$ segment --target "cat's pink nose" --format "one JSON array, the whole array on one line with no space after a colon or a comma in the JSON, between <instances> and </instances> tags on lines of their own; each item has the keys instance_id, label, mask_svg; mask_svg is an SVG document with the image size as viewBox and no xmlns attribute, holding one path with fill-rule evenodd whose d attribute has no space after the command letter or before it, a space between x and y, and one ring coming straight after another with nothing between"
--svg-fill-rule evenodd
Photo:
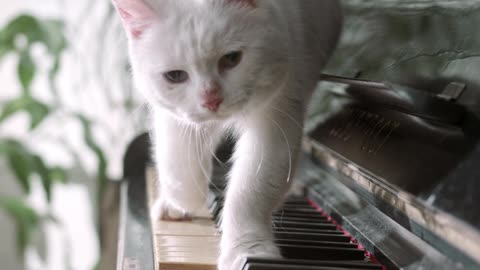
<instances>
[{"instance_id":1,"label":"cat's pink nose","mask_svg":"<svg viewBox=\"0 0 480 270\"><path fill-rule=\"evenodd\" d=\"M205 107L209 109L209 110L213 112L217 112L220 106L223 102L223 99L221 98L214 98L216 99L211 99L207 101L203 104L203 107Z\"/></svg>"},{"instance_id":2,"label":"cat's pink nose","mask_svg":"<svg viewBox=\"0 0 480 270\"><path fill-rule=\"evenodd\" d=\"M217 112L220 106L223 102L223 98L220 95L220 91L218 90L210 90L205 92L203 97L204 101L203 105L202 106L209 109L209 110L213 112Z\"/></svg>"}]
</instances>

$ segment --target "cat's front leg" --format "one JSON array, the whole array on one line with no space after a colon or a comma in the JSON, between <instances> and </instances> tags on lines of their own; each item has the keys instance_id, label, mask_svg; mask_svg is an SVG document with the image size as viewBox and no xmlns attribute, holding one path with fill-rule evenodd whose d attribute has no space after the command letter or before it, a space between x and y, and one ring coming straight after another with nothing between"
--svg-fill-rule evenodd
<instances>
[{"instance_id":1,"label":"cat's front leg","mask_svg":"<svg viewBox=\"0 0 480 270\"><path fill-rule=\"evenodd\" d=\"M293 175L302 136L302 128L303 110L298 109L282 112L274 110L255 115L246 121L242 129L234 156L234 161L224 208L222 224L221 255L219 261L219 270L237 270L244 258L250 256L280 258L280 252L274 243L271 216L274 209L280 205L293 180Z\"/></svg>"},{"instance_id":2,"label":"cat's front leg","mask_svg":"<svg viewBox=\"0 0 480 270\"><path fill-rule=\"evenodd\" d=\"M154 150L159 186L159 196L152 209L151 214L153 219L172 220L185 220L194 215L205 206L208 189L208 183L211 176L212 166L212 154L219 139L219 134L214 126L205 127L186 125L169 116L157 112L155 115L155 125L153 134L154 138Z\"/></svg>"}]
</instances>

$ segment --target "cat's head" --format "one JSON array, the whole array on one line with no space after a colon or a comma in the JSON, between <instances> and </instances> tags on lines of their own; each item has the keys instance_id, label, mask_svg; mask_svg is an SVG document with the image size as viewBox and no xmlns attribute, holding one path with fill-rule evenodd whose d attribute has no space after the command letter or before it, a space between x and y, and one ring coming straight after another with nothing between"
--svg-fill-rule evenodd
<instances>
[{"instance_id":1,"label":"cat's head","mask_svg":"<svg viewBox=\"0 0 480 270\"><path fill-rule=\"evenodd\" d=\"M269 20L271 11L262 0L113 0L121 17L129 39L129 48L135 84L152 105L166 109L180 119L195 123L225 119L253 110L263 105L276 94L275 92L286 79L288 71L287 42L282 31Z\"/></svg>"}]
</instances>

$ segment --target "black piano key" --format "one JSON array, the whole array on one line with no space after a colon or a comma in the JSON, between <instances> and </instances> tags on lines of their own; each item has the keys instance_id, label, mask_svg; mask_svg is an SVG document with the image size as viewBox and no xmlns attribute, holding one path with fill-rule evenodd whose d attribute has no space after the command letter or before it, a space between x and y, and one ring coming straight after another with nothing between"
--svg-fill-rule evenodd
<instances>
[{"instance_id":1,"label":"black piano key","mask_svg":"<svg viewBox=\"0 0 480 270\"><path fill-rule=\"evenodd\" d=\"M279 222L283 221L294 222L310 223L317 224L332 224L327 218L317 219L300 218L296 217L275 216L274 216L273 215L272 220L275 222L279 221Z\"/></svg>"},{"instance_id":2,"label":"black piano key","mask_svg":"<svg viewBox=\"0 0 480 270\"><path fill-rule=\"evenodd\" d=\"M301 201L287 201L282 204L283 207L311 207L311 204L307 201L303 200Z\"/></svg>"},{"instance_id":3,"label":"black piano key","mask_svg":"<svg viewBox=\"0 0 480 270\"><path fill-rule=\"evenodd\" d=\"M217 195L213 192L209 192L208 196L207 197L207 205L209 206L213 204L213 202L217 200Z\"/></svg>"},{"instance_id":4,"label":"black piano key","mask_svg":"<svg viewBox=\"0 0 480 270\"><path fill-rule=\"evenodd\" d=\"M220 205L218 202L212 212L212 216L213 214L214 219L217 219L221 213L223 209L223 205Z\"/></svg>"},{"instance_id":5,"label":"black piano key","mask_svg":"<svg viewBox=\"0 0 480 270\"><path fill-rule=\"evenodd\" d=\"M333 242L323 241L300 240L296 239L275 239L275 243L279 244L280 245L297 245L306 246L327 247L348 248L358 248L358 244L354 243Z\"/></svg>"},{"instance_id":6,"label":"black piano key","mask_svg":"<svg viewBox=\"0 0 480 270\"><path fill-rule=\"evenodd\" d=\"M214 219L214 223L217 229L220 229L221 225L221 216L218 217Z\"/></svg>"},{"instance_id":7,"label":"black piano key","mask_svg":"<svg viewBox=\"0 0 480 270\"><path fill-rule=\"evenodd\" d=\"M282 207L278 209L288 209L303 208L307 208L312 207L311 205L307 203L303 204L299 203L290 203L282 205Z\"/></svg>"},{"instance_id":8,"label":"black piano key","mask_svg":"<svg viewBox=\"0 0 480 270\"><path fill-rule=\"evenodd\" d=\"M368 262L364 261L333 261L329 260L321 261L303 260L281 259L254 258L253 258L248 258L244 261L242 270L253 269L257 268L247 268L250 266L260 265L273 266L279 266L288 267L281 269L290 269L294 270L303 269L299 267L331 267L339 269L347 269L351 270L355 269L370 270L383 270L382 266ZM261 269L270 269L268 268L258 268Z\"/></svg>"},{"instance_id":9,"label":"black piano key","mask_svg":"<svg viewBox=\"0 0 480 270\"><path fill-rule=\"evenodd\" d=\"M318 209L317 209L310 204L308 203L300 204L302 203L295 203L291 204L285 204L280 208L278 209L305 209L310 210L312 209L318 212Z\"/></svg>"},{"instance_id":10,"label":"black piano key","mask_svg":"<svg viewBox=\"0 0 480 270\"><path fill-rule=\"evenodd\" d=\"M319 213L313 213L305 214L307 213L283 212L277 212L272 215L272 216L278 218L301 218L310 220L327 221L328 221L328 218L324 216Z\"/></svg>"},{"instance_id":11,"label":"black piano key","mask_svg":"<svg viewBox=\"0 0 480 270\"><path fill-rule=\"evenodd\" d=\"M283 208L279 210L276 211L276 213L280 213L288 215L289 214L299 214L312 215L316 215L323 216L323 214L316 209L314 208L308 208L303 207L299 208Z\"/></svg>"},{"instance_id":12,"label":"black piano key","mask_svg":"<svg viewBox=\"0 0 480 270\"><path fill-rule=\"evenodd\" d=\"M292 239L317 241L321 241L340 242L347 243L351 242L351 241L350 237L344 235L334 234L309 233L295 232L287 232L277 231L275 232L274 233L275 237L281 239Z\"/></svg>"},{"instance_id":13,"label":"black piano key","mask_svg":"<svg viewBox=\"0 0 480 270\"><path fill-rule=\"evenodd\" d=\"M354 248L338 248L328 247L330 248L322 247L309 246L291 245L279 245L281 252L283 257L290 259L318 260L361 260L365 259L365 251L360 249Z\"/></svg>"},{"instance_id":14,"label":"black piano key","mask_svg":"<svg viewBox=\"0 0 480 270\"><path fill-rule=\"evenodd\" d=\"M299 196L291 196L287 197L284 201L284 203L295 202L308 202L306 198Z\"/></svg>"},{"instance_id":15,"label":"black piano key","mask_svg":"<svg viewBox=\"0 0 480 270\"><path fill-rule=\"evenodd\" d=\"M217 202L215 205L216 206L212 209L212 213L211 211L213 217L216 218L220 215L223 209L223 205Z\"/></svg>"},{"instance_id":16,"label":"black piano key","mask_svg":"<svg viewBox=\"0 0 480 270\"><path fill-rule=\"evenodd\" d=\"M219 221L221 217L221 209L217 208L215 208L212 212L212 217L215 222Z\"/></svg>"},{"instance_id":17,"label":"black piano key","mask_svg":"<svg viewBox=\"0 0 480 270\"><path fill-rule=\"evenodd\" d=\"M218 207L219 202L217 200L213 200L213 201L207 204L208 208L210 210L211 214L217 206Z\"/></svg>"},{"instance_id":18,"label":"black piano key","mask_svg":"<svg viewBox=\"0 0 480 270\"><path fill-rule=\"evenodd\" d=\"M278 210L273 213L275 214L279 214L288 215L292 214L297 215L310 215L326 217L323 214L315 209L311 209L302 207L302 208L293 209L291 208L283 208Z\"/></svg>"},{"instance_id":19,"label":"black piano key","mask_svg":"<svg viewBox=\"0 0 480 270\"><path fill-rule=\"evenodd\" d=\"M329 224L314 223L310 222L311 223L303 222L295 222L283 220L276 220L274 223L275 226L285 228L299 228L303 229L322 230L336 230L337 226L336 225L331 223Z\"/></svg>"},{"instance_id":20,"label":"black piano key","mask_svg":"<svg viewBox=\"0 0 480 270\"><path fill-rule=\"evenodd\" d=\"M216 224L217 228L220 228L221 224L222 217L221 216L221 215L217 215L219 216L214 217L214 223Z\"/></svg>"},{"instance_id":21,"label":"black piano key","mask_svg":"<svg viewBox=\"0 0 480 270\"><path fill-rule=\"evenodd\" d=\"M209 209L210 213L213 213L218 206L218 202L215 200L210 204L209 205Z\"/></svg>"},{"instance_id":22,"label":"black piano key","mask_svg":"<svg viewBox=\"0 0 480 270\"><path fill-rule=\"evenodd\" d=\"M344 233L340 231L334 230L313 230L297 228L288 228L274 227L273 229L274 233L277 232L283 232L300 233L319 234L339 235L344 235Z\"/></svg>"},{"instance_id":23,"label":"black piano key","mask_svg":"<svg viewBox=\"0 0 480 270\"><path fill-rule=\"evenodd\" d=\"M218 229L219 227L220 229L221 225L222 218L220 214L218 217L214 218L215 225L216 225Z\"/></svg>"},{"instance_id":24,"label":"black piano key","mask_svg":"<svg viewBox=\"0 0 480 270\"><path fill-rule=\"evenodd\" d=\"M225 196L224 191L220 189L220 190L212 186L210 188L210 193L215 196L215 197L220 198Z\"/></svg>"}]
</instances>

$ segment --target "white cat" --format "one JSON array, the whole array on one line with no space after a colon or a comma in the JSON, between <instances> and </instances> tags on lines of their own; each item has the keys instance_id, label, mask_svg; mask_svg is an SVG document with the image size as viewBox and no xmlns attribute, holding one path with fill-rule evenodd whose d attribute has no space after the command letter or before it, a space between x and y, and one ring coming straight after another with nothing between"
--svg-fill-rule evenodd
<instances>
[{"instance_id":1,"label":"white cat","mask_svg":"<svg viewBox=\"0 0 480 270\"><path fill-rule=\"evenodd\" d=\"M302 136L303 122L306 108L321 71L335 47L340 33L342 18L338 1L334 0L113 0L122 18L129 40L129 50L135 84L151 105L154 118L155 153L161 188L161 198L156 204L153 218L184 220L205 205L208 183L212 168L212 154L226 130L233 132L237 139L223 213L220 270L236 269L241 259L250 255L272 257L280 257L279 252L273 242L270 214L281 202L292 181Z\"/></svg>"}]
</instances>

